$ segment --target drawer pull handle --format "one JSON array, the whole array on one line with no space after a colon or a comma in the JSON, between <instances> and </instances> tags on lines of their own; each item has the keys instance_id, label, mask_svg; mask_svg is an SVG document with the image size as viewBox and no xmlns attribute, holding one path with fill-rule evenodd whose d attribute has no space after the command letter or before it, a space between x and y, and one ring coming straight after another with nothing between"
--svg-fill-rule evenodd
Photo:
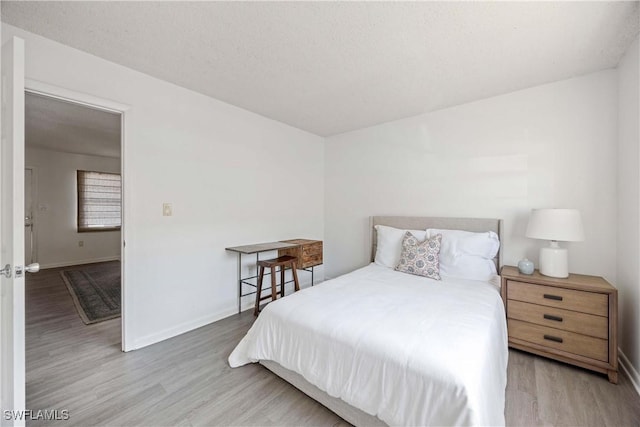
<instances>
[{"instance_id":1,"label":"drawer pull handle","mask_svg":"<svg viewBox=\"0 0 640 427\"><path fill-rule=\"evenodd\" d=\"M548 294L544 294L543 296L545 299L549 299L553 300L562 301L564 297L555 295Z\"/></svg>"},{"instance_id":2,"label":"drawer pull handle","mask_svg":"<svg viewBox=\"0 0 640 427\"><path fill-rule=\"evenodd\" d=\"M554 341L554 342L563 343L563 339L562 338L549 335L546 335L545 333L544 338L545 340Z\"/></svg>"},{"instance_id":3,"label":"drawer pull handle","mask_svg":"<svg viewBox=\"0 0 640 427\"><path fill-rule=\"evenodd\" d=\"M546 319L561 322L563 321L563 319L562 317L546 314L543 315L544 319Z\"/></svg>"}]
</instances>

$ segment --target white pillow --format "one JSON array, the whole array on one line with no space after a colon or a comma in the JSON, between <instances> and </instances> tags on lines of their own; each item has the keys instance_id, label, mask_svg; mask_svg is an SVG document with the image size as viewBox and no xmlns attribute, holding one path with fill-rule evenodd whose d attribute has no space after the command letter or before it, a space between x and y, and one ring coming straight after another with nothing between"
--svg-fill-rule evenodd
<instances>
[{"instance_id":1,"label":"white pillow","mask_svg":"<svg viewBox=\"0 0 640 427\"><path fill-rule=\"evenodd\" d=\"M405 230L387 226L380 225L376 225L375 228L377 232L377 247L374 262L379 265L394 269L399 264L402 248L402 241L405 234L408 231L416 237L421 242L426 239L426 230Z\"/></svg>"},{"instance_id":2,"label":"white pillow","mask_svg":"<svg viewBox=\"0 0 640 427\"><path fill-rule=\"evenodd\" d=\"M488 281L498 273L493 259L497 254L500 244L497 234L491 231L479 233L457 230L427 229L427 239L438 234L442 234L442 244L440 254L440 272L443 277L450 277L474 280Z\"/></svg>"}]
</instances>

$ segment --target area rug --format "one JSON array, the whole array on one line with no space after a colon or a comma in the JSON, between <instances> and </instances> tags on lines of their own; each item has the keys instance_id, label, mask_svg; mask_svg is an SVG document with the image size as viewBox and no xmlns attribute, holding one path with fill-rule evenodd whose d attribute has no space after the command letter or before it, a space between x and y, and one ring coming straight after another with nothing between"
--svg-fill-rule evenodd
<instances>
[{"instance_id":1,"label":"area rug","mask_svg":"<svg viewBox=\"0 0 640 427\"><path fill-rule=\"evenodd\" d=\"M121 282L120 261L109 262L86 265L74 270L65 270L60 273L70 293L79 315L85 324L92 324L119 317L121 312Z\"/></svg>"}]
</instances>

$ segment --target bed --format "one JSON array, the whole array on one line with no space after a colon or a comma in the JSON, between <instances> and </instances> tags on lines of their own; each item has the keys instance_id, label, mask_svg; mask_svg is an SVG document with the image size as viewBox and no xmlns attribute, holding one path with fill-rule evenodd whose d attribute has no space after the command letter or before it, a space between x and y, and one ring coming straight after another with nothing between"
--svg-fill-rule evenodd
<instances>
[{"instance_id":1,"label":"bed","mask_svg":"<svg viewBox=\"0 0 640 427\"><path fill-rule=\"evenodd\" d=\"M503 425L508 351L504 306L500 298L498 276L486 281L446 278L438 281L399 272L373 263L358 270L296 293L268 305L229 357L232 368L257 361L354 425ZM477 232L490 231L501 234L500 220L415 217L371 217L372 260L376 252L376 225L386 225L402 229L442 228ZM499 264L499 253L494 261Z\"/></svg>"}]
</instances>

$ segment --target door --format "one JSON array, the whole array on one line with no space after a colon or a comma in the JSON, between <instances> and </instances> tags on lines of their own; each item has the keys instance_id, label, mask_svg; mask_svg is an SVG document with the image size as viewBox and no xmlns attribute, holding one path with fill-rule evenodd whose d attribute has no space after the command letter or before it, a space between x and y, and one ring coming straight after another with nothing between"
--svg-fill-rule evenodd
<instances>
[{"instance_id":1,"label":"door","mask_svg":"<svg viewBox=\"0 0 640 427\"><path fill-rule=\"evenodd\" d=\"M25 313L24 272L17 272L16 267L24 266L24 40L13 38L2 45L1 66L2 75L1 94L1 122L0 173L0 268L9 265L0 276L1 295L0 314L0 404L3 411L23 411L25 407ZM4 425L24 425L24 419L19 412L12 417L3 412L0 421Z\"/></svg>"},{"instance_id":2,"label":"door","mask_svg":"<svg viewBox=\"0 0 640 427\"><path fill-rule=\"evenodd\" d=\"M24 178L25 198L24 196L25 205L24 209L25 223L24 231L25 230L24 240L25 244L25 263L30 264L34 262L34 254L35 250L34 245L34 237L33 194L34 178L33 169L29 168L26 168Z\"/></svg>"}]
</instances>

